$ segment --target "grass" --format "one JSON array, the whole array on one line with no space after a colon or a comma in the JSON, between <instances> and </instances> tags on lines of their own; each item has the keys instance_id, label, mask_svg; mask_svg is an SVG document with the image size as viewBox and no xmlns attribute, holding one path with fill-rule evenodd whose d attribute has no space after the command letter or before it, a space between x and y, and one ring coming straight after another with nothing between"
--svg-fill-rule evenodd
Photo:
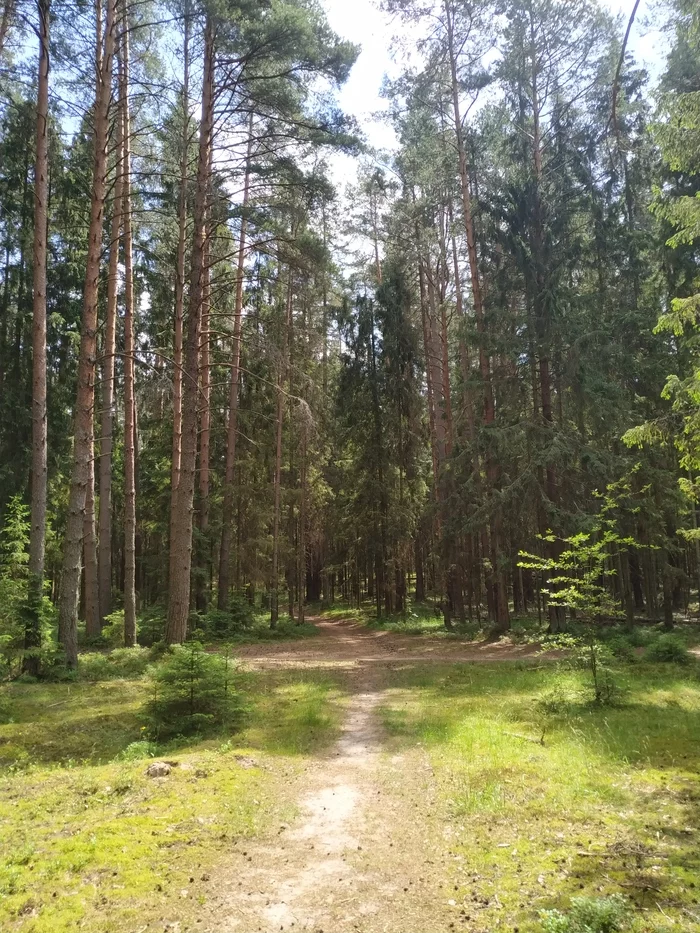
<instances>
[{"instance_id":1,"label":"grass","mask_svg":"<svg viewBox=\"0 0 700 933\"><path fill-rule=\"evenodd\" d=\"M463 929L539 931L538 909L567 908L572 897L624 894L634 915L634 931L697 930L700 919L700 863L698 829L700 814L700 678L685 666L637 664L623 672L628 687L624 706L600 707L588 703L589 689L585 673L549 667L469 665L425 667L397 672L383 715L393 751L419 746L427 751L439 789L444 833L450 837L454 868L450 880ZM559 703L542 705L538 699L555 688Z\"/></svg>"},{"instance_id":2,"label":"grass","mask_svg":"<svg viewBox=\"0 0 700 933\"><path fill-rule=\"evenodd\" d=\"M259 613L255 615L253 626L235 635L230 639L233 644L266 641L282 641L295 640L316 637L319 633L315 625L307 622L301 624L287 616L283 616L279 619L275 629L270 628L269 614Z\"/></svg>"},{"instance_id":3,"label":"grass","mask_svg":"<svg viewBox=\"0 0 700 933\"><path fill-rule=\"evenodd\" d=\"M390 757L399 752L404 763L392 772L396 800L410 787L420 788L413 823L425 825L419 857L449 846L449 861L429 869L454 902L454 927L474 933L542 933L539 910L568 910L573 898L625 895L634 933L691 932L700 924L700 728L700 672L697 660L649 664L644 655L631 653L629 664L613 660L615 677L625 689L617 706L593 705L587 673L557 663L404 664L386 672L382 712ZM193 925L200 905L207 901L218 864L229 864L237 846L292 817L302 774L338 737L343 704L352 681L336 680L321 669L239 672L235 679L247 705L242 728L152 746L142 713L150 691L143 672L154 656L144 648L139 652L83 655L77 681L57 683L12 683L0 688L0 929L20 933L111 933L162 928L170 921ZM155 757L177 762L168 778L153 780L144 772ZM656 643L658 632L624 636L644 648ZM325 617L348 618L348 608L339 606Z\"/></svg>"},{"instance_id":4,"label":"grass","mask_svg":"<svg viewBox=\"0 0 700 933\"><path fill-rule=\"evenodd\" d=\"M473 638L480 631L479 626L475 624L450 632L445 630L442 613L430 603L418 603L409 599L406 612L377 617L375 602L364 601L360 607L352 607L345 603L335 604L330 608L322 610L323 617L329 619L351 619L371 629L414 635L427 635L451 638L468 636Z\"/></svg>"},{"instance_id":5,"label":"grass","mask_svg":"<svg viewBox=\"0 0 700 933\"><path fill-rule=\"evenodd\" d=\"M238 677L248 701L243 730L235 734L218 733L205 739L182 739L155 749L145 740L141 710L148 697L147 682L141 676L97 682L15 684L2 687L0 746L0 929L25 933L56 933L76 929L99 933L141 929L149 920L177 921L189 915L209 896L208 873L239 841L258 834L293 812L287 789L309 755L321 753L337 735L340 692L327 676L302 671L271 675L247 673ZM155 780L145 776L149 756L178 762L168 778Z\"/></svg>"}]
</instances>

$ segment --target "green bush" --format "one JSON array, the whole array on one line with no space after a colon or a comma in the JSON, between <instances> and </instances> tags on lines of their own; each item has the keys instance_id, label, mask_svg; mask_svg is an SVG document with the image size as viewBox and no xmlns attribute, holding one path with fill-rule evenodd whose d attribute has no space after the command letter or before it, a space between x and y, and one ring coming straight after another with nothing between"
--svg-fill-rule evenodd
<instances>
[{"instance_id":1,"label":"green bush","mask_svg":"<svg viewBox=\"0 0 700 933\"><path fill-rule=\"evenodd\" d=\"M308 623L300 624L288 617L284 617L279 620L275 629L271 629L267 622L255 629L254 635L256 639L265 640L273 640L298 639L317 636L320 631L312 624Z\"/></svg>"},{"instance_id":2,"label":"green bush","mask_svg":"<svg viewBox=\"0 0 700 933\"><path fill-rule=\"evenodd\" d=\"M163 640L165 629L166 618L164 606L156 605L148 608L139 613L137 620L137 639L139 644L148 647L152 646Z\"/></svg>"},{"instance_id":3,"label":"green bush","mask_svg":"<svg viewBox=\"0 0 700 933\"><path fill-rule=\"evenodd\" d=\"M146 672L148 665L153 659L150 649L140 647L132 648L119 648L107 653L95 652L83 653L79 656L78 673L79 679L92 682L122 678L127 679L141 676Z\"/></svg>"},{"instance_id":4,"label":"green bush","mask_svg":"<svg viewBox=\"0 0 700 933\"><path fill-rule=\"evenodd\" d=\"M106 617L101 633L97 636L89 639L85 635L83 628L79 633L79 644L87 648L97 649L120 648L124 646L124 610L119 608ZM140 646L151 647L163 638L165 627L165 614L162 606L156 606L139 613L137 620L137 641Z\"/></svg>"},{"instance_id":5,"label":"green bush","mask_svg":"<svg viewBox=\"0 0 700 933\"><path fill-rule=\"evenodd\" d=\"M661 635L647 647L644 657L646 661L685 664L689 663L692 659L684 642L678 636L668 633Z\"/></svg>"},{"instance_id":6,"label":"green bush","mask_svg":"<svg viewBox=\"0 0 700 933\"><path fill-rule=\"evenodd\" d=\"M10 723L13 721L13 710L11 701L4 693L0 693L0 725Z\"/></svg>"},{"instance_id":7,"label":"green bush","mask_svg":"<svg viewBox=\"0 0 700 933\"><path fill-rule=\"evenodd\" d=\"M619 634L611 637L607 640L607 645L612 654L617 659L629 663L633 663L637 661L637 657L634 650L634 647L629 638Z\"/></svg>"},{"instance_id":8,"label":"green bush","mask_svg":"<svg viewBox=\"0 0 700 933\"><path fill-rule=\"evenodd\" d=\"M625 689L616 680L617 675L611 666L614 656L609 644L599 641L590 627L583 636L566 633L543 638L541 643L544 650L554 649L562 650L567 653L562 665L564 669L568 667L585 671L590 675L593 701L600 705L615 705L621 700Z\"/></svg>"},{"instance_id":9,"label":"green bush","mask_svg":"<svg viewBox=\"0 0 700 933\"><path fill-rule=\"evenodd\" d=\"M150 722L152 736L158 739L204 732L220 726L236 724L240 717L242 707L240 695L236 692L233 681L233 664L230 656L205 652L200 642L192 641L183 646L176 646L164 660L150 669L152 697L147 706L146 713Z\"/></svg>"},{"instance_id":10,"label":"green bush","mask_svg":"<svg viewBox=\"0 0 700 933\"><path fill-rule=\"evenodd\" d=\"M142 740L131 743L119 753L116 760L127 762L137 761L157 756L157 747L155 743L145 740Z\"/></svg>"},{"instance_id":11,"label":"green bush","mask_svg":"<svg viewBox=\"0 0 700 933\"><path fill-rule=\"evenodd\" d=\"M24 636L27 617L28 581L29 509L18 495L8 502L3 528L0 528L0 674L13 678L19 675L26 652L24 648ZM43 596L40 611L40 623L42 648L34 650L34 654L39 656L42 668L50 667L55 660L53 645L57 611L47 596Z\"/></svg>"},{"instance_id":12,"label":"green bush","mask_svg":"<svg viewBox=\"0 0 700 933\"><path fill-rule=\"evenodd\" d=\"M109 615L105 617L105 622L100 636L100 640L105 647L112 648L120 648L124 646L124 610L120 609L113 612Z\"/></svg>"},{"instance_id":13,"label":"green bush","mask_svg":"<svg viewBox=\"0 0 700 933\"><path fill-rule=\"evenodd\" d=\"M244 633L253 627L255 620L253 610L249 602L244 596L235 595L230 598L228 609L224 610L213 608L203 614L193 614L191 621L191 630L213 639L225 639Z\"/></svg>"},{"instance_id":14,"label":"green bush","mask_svg":"<svg viewBox=\"0 0 700 933\"><path fill-rule=\"evenodd\" d=\"M624 898L618 894L607 897L599 898L582 897L572 899L570 909L566 914L556 910L540 912L540 919L543 933L620 933L628 924L628 906Z\"/></svg>"}]
</instances>

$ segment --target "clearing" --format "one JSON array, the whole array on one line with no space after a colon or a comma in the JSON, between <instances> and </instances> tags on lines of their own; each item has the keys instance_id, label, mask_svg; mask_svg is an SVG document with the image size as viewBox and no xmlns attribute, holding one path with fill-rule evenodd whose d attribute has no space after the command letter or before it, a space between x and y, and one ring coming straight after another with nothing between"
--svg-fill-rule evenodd
<instances>
[{"instance_id":1,"label":"clearing","mask_svg":"<svg viewBox=\"0 0 700 933\"><path fill-rule=\"evenodd\" d=\"M531 645L472 643L370 630L354 622L315 620L320 635L303 641L244 645L239 649L250 706L244 731L222 740L181 744L158 755L177 762L168 778L146 778L147 759L130 760L127 751L140 732L138 713L146 688L140 678L90 684L12 685L5 695L18 714L0 729L0 760L10 765L0 788L0 843L7 856L0 881L0 927L25 933L71 930L134 933L157 930L249 933L304 930L319 933L436 933L540 930L539 910L568 907L571 896L625 895L634 931L695 931L700 923L698 833L700 809L700 683L695 665L633 663L618 672L626 687L624 703L601 709L584 696L586 675L549 662Z\"/></svg>"}]
</instances>

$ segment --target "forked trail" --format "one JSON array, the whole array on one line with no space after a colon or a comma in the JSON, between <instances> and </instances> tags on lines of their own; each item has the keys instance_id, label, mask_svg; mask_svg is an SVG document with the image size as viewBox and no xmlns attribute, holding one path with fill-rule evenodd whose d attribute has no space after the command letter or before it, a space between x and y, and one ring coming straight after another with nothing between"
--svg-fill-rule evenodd
<instances>
[{"instance_id":1,"label":"forked trail","mask_svg":"<svg viewBox=\"0 0 700 933\"><path fill-rule=\"evenodd\" d=\"M355 623L318 621L321 637L301 643L247 646L242 652L245 663L253 668L330 667L346 669L351 685L341 736L329 756L314 760L304 774L297 793L299 815L291 826L281 825L274 837L244 844L214 885L217 893L208 903L197 927L207 933L249 933L298 930L331 933L427 933L448 928L454 915L447 893L441 890L439 865L449 860L448 844L432 821L431 809L435 791L427 758L420 748L393 758L383 754L383 735L376 709L382 700L388 668L432 661L489 660L527 656L533 648L444 642L434 639L370 632Z\"/></svg>"}]
</instances>

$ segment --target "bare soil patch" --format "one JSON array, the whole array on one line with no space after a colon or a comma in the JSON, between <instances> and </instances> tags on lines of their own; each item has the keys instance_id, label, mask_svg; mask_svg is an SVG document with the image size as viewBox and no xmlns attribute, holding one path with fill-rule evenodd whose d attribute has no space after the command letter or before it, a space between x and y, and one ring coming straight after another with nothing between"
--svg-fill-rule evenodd
<instances>
[{"instance_id":1,"label":"bare soil patch","mask_svg":"<svg viewBox=\"0 0 700 933\"><path fill-rule=\"evenodd\" d=\"M411 663L477 661L500 661L529 659L536 656L555 657L557 652L541 653L539 646L532 644L513 645L505 639L500 642L449 640L429 636L411 635L369 629L353 620L325 620L320 617L307 620L316 625L321 637L296 641L242 645L238 651L245 664L254 668L293 667L376 667L403 661Z\"/></svg>"},{"instance_id":2,"label":"bare soil patch","mask_svg":"<svg viewBox=\"0 0 700 933\"><path fill-rule=\"evenodd\" d=\"M329 755L311 760L295 787L286 789L298 802L298 817L289 825L281 825L273 837L241 844L211 886L217 893L201 911L197 928L208 933L268 933L297 930L330 933L426 933L454 927L455 905L439 882L450 859L449 842L433 823L433 773L422 748L391 757L383 752L383 733L377 714L390 669L413 663L516 660L534 657L537 646L463 642L369 630L353 621L314 619L321 637L306 641L243 646L240 653L246 667L257 669L338 667L346 675L350 688L342 734Z\"/></svg>"}]
</instances>

